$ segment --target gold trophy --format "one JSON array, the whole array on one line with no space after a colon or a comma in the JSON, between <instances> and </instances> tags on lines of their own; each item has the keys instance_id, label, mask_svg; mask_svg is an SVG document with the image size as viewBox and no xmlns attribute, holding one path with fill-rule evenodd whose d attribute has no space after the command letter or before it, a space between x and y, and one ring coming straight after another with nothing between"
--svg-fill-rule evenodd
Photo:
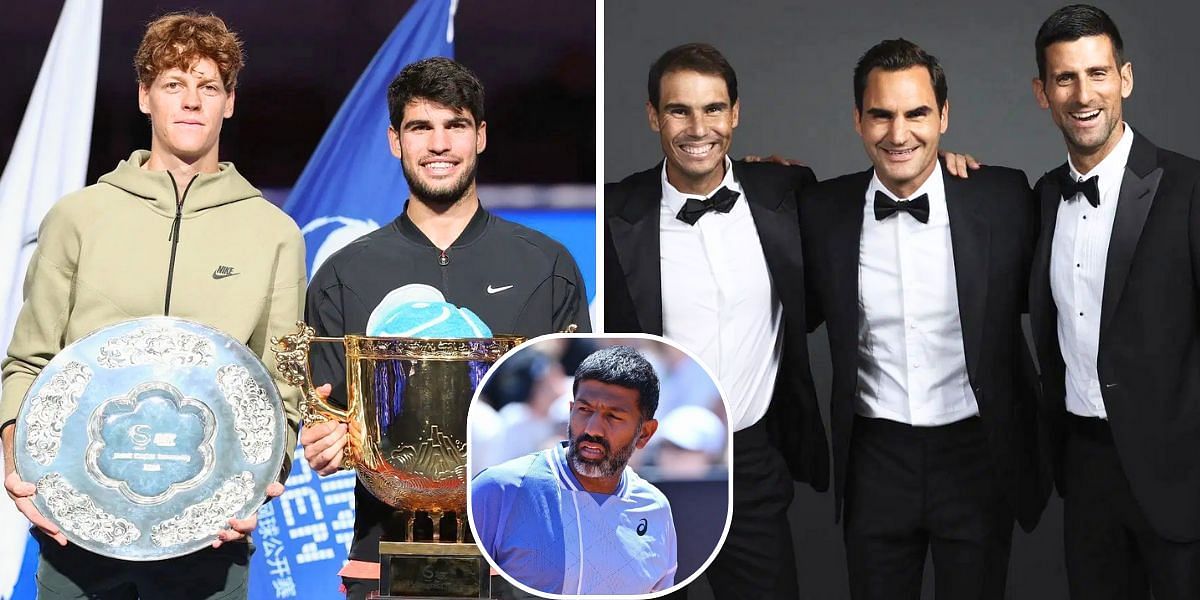
<instances>
[{"instance_id":1,"label":"gold trophy","mask_svg":"<svg viewBox=\"0 0 1200 600\"><path fill-rule=\"evenodd\" d=\"M341 337L317 337L313 329L300 321L298 332L272 341L280 373L290 383L303 389L302 414L306 424L331 420L347 423L349 439L342 466L355 469L361 482L376 497L399 511L405 529L403 540L380 540L380 598L440 598L473 599L490 597L489 565L469 536L466 520L466 446L467 412L475 390L490 365L524 340L515 336L453 339L349 336ZM347 409L333 407L316 393L309 370L309 346L315 342L341 343L345 345Z\"/></svg>"}]
</instances>

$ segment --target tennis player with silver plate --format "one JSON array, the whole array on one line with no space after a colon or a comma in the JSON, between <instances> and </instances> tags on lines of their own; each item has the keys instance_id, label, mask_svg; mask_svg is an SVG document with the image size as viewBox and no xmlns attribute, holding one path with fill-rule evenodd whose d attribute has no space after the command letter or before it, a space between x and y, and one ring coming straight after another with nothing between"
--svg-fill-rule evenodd
<instances>
[{"instance_id":1,"label":"tennis player with silver plate","mask_svg":"<svg viewBox=\"0 0 1200 600\"><path fill-rule=\"evenodd\" d=\"M279 476L286 450L285 417L281 397L264 364L244 344L209 326L178 318L149 316L102 328L76 341L55 356L35 380L17 417L15 465L21 478L38 485L33 500L38 510L62 529L69 541L98 554L133 561L159 560L188 554L211 544L230 518L244 519L254 513L266 498L266 487Z\"/></svg>"}]
</instances>

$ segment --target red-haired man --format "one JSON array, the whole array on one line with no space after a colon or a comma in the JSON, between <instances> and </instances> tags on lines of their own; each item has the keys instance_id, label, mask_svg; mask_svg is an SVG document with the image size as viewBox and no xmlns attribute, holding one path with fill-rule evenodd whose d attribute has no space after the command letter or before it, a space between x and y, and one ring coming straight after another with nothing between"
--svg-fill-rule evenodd
<instances>
[{"instance_id":1,"label":"red-haired man","mask_svg":"<svg viewBox=\"0 0 1200 600\"><path fill-rule=\"evenodd\" d=\"M5 489L32 524L41 547L37 581L39 598L245 598L250 546L242 542L256 524L256 518L233 520L205 550L163 561L134 562L102 557L74 545L32 505L35 485L20 480L13 465L14 420L28 390L41 369L67 345L97 329L129 318L163 314L206 323L243 341L270 364L268 349L271 336L284 334L300 316L305 284L303 240L294 222L268 202L228 163L218 162L218 144L223 121L233 115L237 75L244 63L240 41L217 16L190 13L166 15L149 24L134 61L139 80L139 109L149 117L152 133L150 151L138 150L95 184L61 199L41 223L38 248L27 270L25 298L3 366L3 393L0 414L5 460ZM289 425L288 449L295 446L298 392L282 384ZM272 483L267 494L280 495L283 484Z\"/></svg>"}]
</instances>

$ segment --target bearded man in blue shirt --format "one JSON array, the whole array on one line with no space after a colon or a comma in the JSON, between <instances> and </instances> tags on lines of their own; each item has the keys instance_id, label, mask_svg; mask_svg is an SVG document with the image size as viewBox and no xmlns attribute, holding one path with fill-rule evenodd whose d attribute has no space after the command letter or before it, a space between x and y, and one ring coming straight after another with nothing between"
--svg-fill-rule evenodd
<instances>
[{"instance_id":1,"label":"bearded man in blue shirt","mask_svg":"<svg viewBox=\"0 0 1200 600\"><path fill-rule=\"evenodd\" d=\"M635 448L643 448L658 428L654 415L658 403L659 383L652 367L635 349L616 345L593 353L581 363L575 374L567 440L554 447L485 469L472 482L471 510L479 544L503 572L531 589L554 594L611 595L645 594L672 587L677 569L676 538L669 502L660 491L626 466Z\"/></svg>"}]
</instances>

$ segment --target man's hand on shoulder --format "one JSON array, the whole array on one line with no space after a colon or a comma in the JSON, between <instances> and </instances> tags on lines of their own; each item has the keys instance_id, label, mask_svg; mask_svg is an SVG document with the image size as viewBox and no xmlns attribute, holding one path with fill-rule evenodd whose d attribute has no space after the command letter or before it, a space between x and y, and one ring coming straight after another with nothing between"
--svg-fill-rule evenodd
<instances>
[{"instance_id":1,"label":"man's hand on shoulder","mask_svg":"<svg viewBox=\"0 0 1200 600\"><path fill-rule=\"evenodd\" d=\"M312 469L322 476L334 473L340 468L344 455L345 447L348 441L348 428L346 424L333 421L328 421L314 424L305 423L300 435L300 441L304 449L305 458ZM317 393L327 399L331 391L331 384L325 384L317 388Z\"/></svg>"},{"instance_id":2,"label":"man's hand on shoulder","mask_svg":"<svg viewBox=\"0 0 1200 600\"><path fill-rule=\"evenodd\" d=\"M785 166L808 166L804 163L797 160L782 157L776 154L773 154L768 156L748 155L743 158L744 161L750 163L757 163L761 162L777 164Z\"/></svg>"},{"instance_id":3,"label":"man's hand on shoulder","mask_svg":"<svg viewBox=\"0 0 1200 600\"><path fill-rule=\"evenodd\" d=\"M947 172L953 176L964 179L968 179L968 172L971 170L977 170L981 168L981 163L971 155L967 154L961 154L939 149L939 155L945 162Z\"/></svg>"},{"instance_id":4,"label":"man's hand on shoulder","mask_svg":"<svg viewBox=\"0 0 1200 600\"><path fill-rule=\"evenodd\" d=\"M951 175L962 178L968 178L969 171L981 169L981 164L974 156L967 154L962 154L944 150L939 150L939 156L945 161L947 170ZM762 162L771 163L787 166L808 166L800 161L782 157L776 154L767 156L751 155L745 156L743 160L750 163Z\"/></svg>"}]
</instances>

